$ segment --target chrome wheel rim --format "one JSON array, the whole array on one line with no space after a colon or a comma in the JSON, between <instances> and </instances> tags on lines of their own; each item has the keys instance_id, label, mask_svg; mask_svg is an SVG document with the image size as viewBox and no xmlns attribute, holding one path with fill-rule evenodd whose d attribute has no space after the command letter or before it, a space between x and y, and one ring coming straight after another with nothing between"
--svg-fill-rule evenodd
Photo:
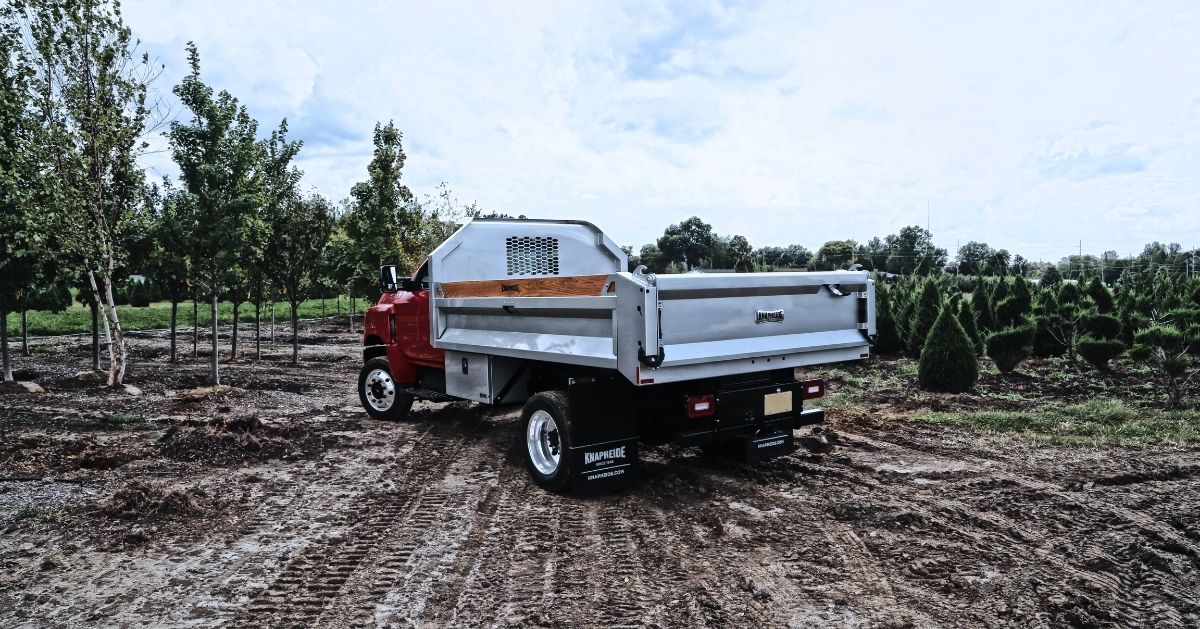
<instances>
[{"instance_id":1,"label":"chrome wheel rim","mask_svg":"<svg viewBox=\"0 0 1200 629\"><path fill-rule=\"evenodd\" d=\"M530 417L527 429L527 447L532 463L539 473L549 476L553 474L559 466L561 457L561 444L559 430L554 418L547 412L543 410L537 410Z\"/></svg>"},{"instance_id":2,"label":"chrome wheel rim","mask_svg":"<svg viewBox=\"0 0 1200 629\"><path fill-rule=\"evenodd\" d=\"M395 402L396 386L389 373L383 369L374 369L368 373L364 383L364 392L366 400L372 409L379 412L386 412L391 409Z\"/></svg>"}]
</instances>

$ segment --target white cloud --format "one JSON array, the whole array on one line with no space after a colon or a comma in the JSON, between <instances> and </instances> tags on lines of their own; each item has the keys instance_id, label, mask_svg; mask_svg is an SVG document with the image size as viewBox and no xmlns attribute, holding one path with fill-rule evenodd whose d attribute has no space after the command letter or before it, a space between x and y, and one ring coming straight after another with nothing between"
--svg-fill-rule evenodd
<instances>
[{"instance_id":1,"label":"white cloud","mask_svg":"<svg viewBox=\"0 0 1200 629\"><path fill-rule=\"evenodd\" d=\"M979 239L1034 258L1058 258L1082 238L1086 248L1127 250L1154 239L1197 244L1200 148L1200 11L1192 4L1119 5L1014 3L985 7L936 3L926 5L660 4L350 4L239 2L124 3L129 24L171 66L165 80L174 83L183 72L182 42L196 40L207 80L238 95L268 129L285 115L306 145L300 157L307 182L338 199L365 173L374 122L392 119L405 131L409 185L424 192L447 180L458 197L490 210L593 220L626 244L649 242L669 223L698 213L723 233L743 233L756 245L799 242L814 248L830 238L867 238L925 222L927 204L940 246ZM1149 208L1154 220L1128 220L1128 208Z\"/></svg>"}]
</instances>

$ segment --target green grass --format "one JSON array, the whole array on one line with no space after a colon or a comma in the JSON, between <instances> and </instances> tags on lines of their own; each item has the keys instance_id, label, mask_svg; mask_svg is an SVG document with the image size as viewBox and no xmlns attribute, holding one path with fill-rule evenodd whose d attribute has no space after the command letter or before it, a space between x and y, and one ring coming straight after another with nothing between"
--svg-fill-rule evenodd
<instances>
[{"instance_id":1,"label":"green grass","mask_svg":"<svg viewBox=\"0 0 1200 629\"><path fill-rule=\"evenodd\" d=\"M36 336L47 336L78 333L90 333L91 327L90 309L76 302L65 311L57 313L33 310L28 312L29 334ZM117 310L123 329L129 331L170 328L170 302L156 302L147 307L118 306ZM298 315L302 318L313 318L322 316L321 299L311 299L300 303ZM192 326L192 302L180 303L177 325L181 328ZM10 341L19 338L21 322L19 313L10 311L7 324ZM218 305L218 325L228 325L232 323L232 303L224 302ZM253 325L254 309L251 304L242 304L239 310L241 321L249 325ZM209 306L201 302L198 315L199 325L203 327L210 325ZM276 307L276 321L286 321L290 315L287 302L279 302ZM326 299L324 312L325 316L337 315L337 304L335 299ZM358 316L374 302L359 300L356 304ZM269 306L264 306L261 315L265 323L270 320ZM348 308L348 299L342 298L341 303L341 313L345 314Z\"/></svg>"},{"instance_id":2,"label":"green grass","mask_svg":"<svg viewBox=\"0 0 1200 629\"><path fill-rule=\"evenodd\" d=\"M985 432L1014 434L1036 442L1070 445L1129 445L1150 444L1188 446L1200 445L1200 410L1169 411L1135 408L1113 399L1095 399L1080 404L1049 406L1027 411L977 411L961 413L930 412L916 416L914 420L926 423L954 425Z\"/></svg>"},{"instance_id":3,"label":"green grass","mask_svg":"<svg viewBox=\"0 0 1200 629\"><path fill-rule=\"evenodd\" d=\"M104 420L108 423L119 425L128 425L146 422L146 417L140 414L124 413L116 413Z\"/></svg>"},{"instance_id":4,"label":"green grass","mask_svg":"<svg viewBox=\"0 0 1200 629\"><path fill-rule=\"evenodd\" d=\"M54 524L63 524L71 519L69 514L62 510L41 507L27 506L18 511L15 515L16 520L36 520L42 522Z\"/></svg>"}]
</instances>

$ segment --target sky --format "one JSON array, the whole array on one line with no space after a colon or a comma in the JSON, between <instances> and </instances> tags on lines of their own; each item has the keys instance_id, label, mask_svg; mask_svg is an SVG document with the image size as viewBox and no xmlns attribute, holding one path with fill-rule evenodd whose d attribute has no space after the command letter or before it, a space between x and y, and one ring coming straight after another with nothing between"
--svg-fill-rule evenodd
<instances>
[{"instance_id":1,"label":"sky","mask_svg":"<svg viewBox=\"0 0 1200 629\"><path fill-rule=\"evenodd\" d=\"M937 245L951 250L972 239L1041 261L1079 252L1135 254L1150 240L1200 246L1200 2L678 2L330 2L125 0L122 12L144 49L167 66L154 87L169 104L172 88L186 73L185 42L197 43L203 80L240 98L266 134L286 116L292 137L305 141L297 161L307 185L338 201L366 174L375 122L392 120L404 134L406 183L421 198L444 181L457 199L488 211L593 221L622 245L652 243L667 225L698 214L720 234L746 236L754 247L798 243L815 250L826 240L883 236L909 224L930 225ZM168 152L144 157L152 175L173 174Z\"/></svg>"}]
</instances>

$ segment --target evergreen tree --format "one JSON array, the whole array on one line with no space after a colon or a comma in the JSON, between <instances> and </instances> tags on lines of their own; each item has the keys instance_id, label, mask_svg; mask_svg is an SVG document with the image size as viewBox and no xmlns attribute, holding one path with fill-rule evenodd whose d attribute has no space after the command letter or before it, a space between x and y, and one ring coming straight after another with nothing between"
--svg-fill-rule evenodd
<instances>
[{"instance_id":1,"label":"evergreen tree","mask_svg":"<svg viewBox=\"0 0 1200 629\"><path fill-rule=\"evenodd\" d=\"M1001 373L1010 373L1022 362L1032 354L1032 347L1034 336L1033 326L1025 325L1014 328L1010 328L989 334L986 339L987 355L991 358Z\"/></svg>"},{"instance_id":2,"label":"evergreen tree","mask_svg":"<svg viewBox=\"0 0 1200 629\"><path fill-rule=\"evenodd\" d=\"M1009 296L1010 286L1007 277L1002 277L997 279L995 286L991 294L991 303L994 309ZM1000 322L1002 328L1004 322Z\"/></svg>"},{"instance_id":3,"label":"evergreen tree","mask_svg":"<svg viewBox=\"0 0 1200 629\"><path fill-rule=\"evenodd\" d=\"M984 344L975 320L974 311L966 301L960 303L957 309L957 314L959 322L975 349L976 356L982 356L984 352Z\"/></svg>"},{"instance_id":4,"label":"evergreen tree","mask_svg":"<svg viewBox=\"0 0 1200 629\"><path fill-rule=\"evenodd\" d=\"M1060 356L1066 352L1067 347L1057 340L1051 330L1056 329L1062 324L1059 314L1059 305L1053 289L1043 288L1039 291L1037 301L1032 311L1032 324L1034 328L1033 355L1043 358Z\"/></svg>"},{"instance_id":5,"label":"evergreen tree","mask_svg":"<svg viewBox=\"0 0 1200 629\"><path fill-rule=\"evenodd\" d=\"M1078 352L1085 360L1101 371L1106 372L1110 371L1109 361L1123 353L1126 347L1119 339L1106 339L1096 338L1090 335L1083 335L1078 342Z\"/></svg>"},{"instance_id":6,"label":"evergreen tree","mask_svg":"<svg viewBox=\"0 0 1200 629\"><path fill-rule=\"evenodd\" d=\"M1195 359L1188 355L1185 335L1180 329L1171 325L1159 324L1138 331L1135 335L1135 343L1131 350L1131 355L1137 360L1147 363L1160 372L1166 381L1168 394L1168 410L1180 407L1184 392L1190 382L1200 371L1195 368Z\"/></svg>"},{"instance_id":7,"label":"evergreen tree","mask_svg":"<svg viewBox=\"0 0 1200 629\"><path fill-rule=\"evenodd\" d=\"M1039 284L1041 288L1053 288L1059 285L1062 281L1062 275L1056 265L1051 264L1046 267L1041 276Z\"/></svg>"},{"instance_id":8,"label":"evergreen tree","mask_svg":"<svg viewBox=\"0 0 1200 629\"><path fill-rule=\"evenodd\" d=\"M893 309L892 295L895 289L884 283L877 283L876 288L876 321L877 335L874 346L875 352L885 355L894 355L902 351L903 347L900 337L896 329L896 324Z\"/></svg>"},{"instance_id":9,"label":"evergreen tree","mask_svg":"<svg viewBox=\"0 0 1200 629\"><path fill-rule=\"evenodd\" d=\"M894 322L898 334L905 349L911 333L911 325L916 297L916 284L911 280L906 280L896 285L893 294L893 300L898 305L892 309L895 313Z\"/></svg>"},{"instance_id":10,"label":"evergreen tree","mask_svg":"<svg viewBox=\"0 0 1200 629\"><path fill-rule=\"evenodd\" d=\"M974 311L976 322L982 334L996 329L997 325L990 295L987 287L987 283L981 275L977 282L976 287L972 294L971 306Z\"/></svg>"},{"instance_id":11,"label":"evergreen tree","mask_svg":"<svg viewBox=\"0 0 1200 629\"><path fill-rule=\"evenodd\" d=\"M1111 292L1102 282L1099 276L1095 276L1087 285L1084 292L1092 299L1098 312L1103 314L1112 312L1115 305L1114 298Z\"/></svg>"},{"instance_id":12,"label":"evergreen tree","mask_svg":"<svg viewBox=\"0 0 1200 629\"><path fill-rule=\"evenodd\" d=\"M999 325L1003 327L1015 327L1023 324L1031 309L1032 296L1024 279L1020 277L1015 277L1007 296L1001 301L997 302L995 308Z\"/></svg>"},{"instance_id":13,"label":"evergreen tree","mask_svg":"<svg viewBox=\"0 0 1200 629\"><path fill-rule=\"evenodd\" d=\"M974 386L978 378L978 366L973 345L951 309L947 307L942 309L930 331L926 343L922 349L918 366L918 381L922 389L951 392L961 392L969 390Z\"/></svg>"},{"instance_id":14,"label":"evergreen tree","mask_svg":"<svg viewBox=\"0 0 1200 629\"><path fill-rule=\"evenodd\" d=\"M930 277L923 284L917 302L912 321L908 341L908 351L912 357L918 357L935 322L942 308L942 296L935 281Z\"/></svg>"}]
</instances>

